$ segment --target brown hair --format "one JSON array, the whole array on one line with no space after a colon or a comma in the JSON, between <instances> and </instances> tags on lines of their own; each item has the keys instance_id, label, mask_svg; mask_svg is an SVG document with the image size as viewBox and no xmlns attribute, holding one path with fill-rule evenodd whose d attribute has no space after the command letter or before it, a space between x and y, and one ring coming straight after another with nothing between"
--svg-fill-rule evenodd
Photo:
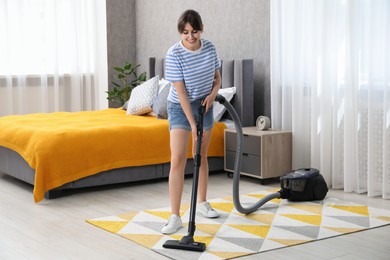
<instances>
[{"instance_id":1,"label":"brown hair","mask_svg":"<svg viewBox=\"0 0 390 260\"><path fill-rule=\"evenodd\" d=\"M194 30L203 31L203 25L201 17L198 12L197 12L194 10L186 10L180 17L178 20L178 29L179 33L183 33L186 24L189 23L192 27Z\"/></svg>"}]
</instances>

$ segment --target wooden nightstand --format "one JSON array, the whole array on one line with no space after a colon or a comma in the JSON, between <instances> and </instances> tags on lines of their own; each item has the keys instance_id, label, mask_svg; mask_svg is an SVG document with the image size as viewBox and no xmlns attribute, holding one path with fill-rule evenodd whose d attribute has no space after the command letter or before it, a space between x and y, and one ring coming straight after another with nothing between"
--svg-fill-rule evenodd
<instances>
[{"instance_id":1,"label":"wooden nightstand","mask_svg":"<svg viewBox=\"0 0 390 260\"><path fill-rule=\"evenodd\" d=\"M261 131L254 127L243 127L243 140L241 174L261 179L262 180L281 176L291 171L292 165L292 132L281 131L270 129L265 131ZM225 147L224 167L225 171L233 172L236 152L237 136L235 129L225 129L224 147Z\"/></svg>"}]
</instances>

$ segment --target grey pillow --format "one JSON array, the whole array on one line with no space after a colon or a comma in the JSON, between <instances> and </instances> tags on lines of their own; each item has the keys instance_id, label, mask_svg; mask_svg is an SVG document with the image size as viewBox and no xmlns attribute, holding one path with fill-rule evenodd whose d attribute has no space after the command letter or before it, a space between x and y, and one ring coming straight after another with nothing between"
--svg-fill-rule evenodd
<instances>
[{"instance_id":1,"label":"grey pillow","mask_svg":"<svg viewBox=\"0 0 390 260\"><path fill-rule=\"evenodd\" d=\"M167 111L167 100L168 96L171 86L171 84L167 84L161 91L158 95L158 96L154 98L152 106L153 110L153 111L157 116L157 117L162 119L166 119L168 118Z\"/></svg>"}]
</instances>

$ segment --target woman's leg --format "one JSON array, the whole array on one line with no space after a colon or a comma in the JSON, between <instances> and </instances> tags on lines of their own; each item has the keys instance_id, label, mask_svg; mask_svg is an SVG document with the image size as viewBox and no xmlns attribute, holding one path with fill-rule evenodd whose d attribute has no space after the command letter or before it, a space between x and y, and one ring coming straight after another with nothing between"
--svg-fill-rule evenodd
<instances>
[{"instance_id":1,"label":"woman's leg","mask_svg":"<svg viewBox=\"0 0 390 260\"><path fill-rule=\"evenodd\" d=\"M207 195L208 179L209 171L207 155L209 144L210 144L212 129L209 130L204 132L202 139L201 152L201 166L199 171L199 175L198 196L198 202L202 202L206 201ZM193 140L193 153L195 156L196 152L196 146L197 144L195 140Z\"/></svg>"},{"instance_id":2,"label":"woman's leg","mask_svg":"<svg viewBox=\"0 0 390 260\"><path fill-rule=\"evenodd\" d=\"M173 214L180 216L180 207L182 196L184 181L184 174L187 158L188 144L190 132L183 129L172 129L170 132L170 138L171 160L171 164L169 176L169 192L170 198L172 215Z\"/></svg>"}]
</instances>

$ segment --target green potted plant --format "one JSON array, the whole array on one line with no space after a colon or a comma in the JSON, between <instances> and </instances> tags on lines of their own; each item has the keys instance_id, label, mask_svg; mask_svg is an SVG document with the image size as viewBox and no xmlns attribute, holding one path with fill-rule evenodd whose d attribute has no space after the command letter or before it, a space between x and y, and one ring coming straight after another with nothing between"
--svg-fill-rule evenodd
<instances>
[{"instance_id":1,"label":"green potted plant","mask_svg":"<svg viewBox=\"0 0 390 260\"><path fill-rule=\"evenodd\" d=\"M106 92L108 94L107 99L112 102L118 103L119 105L123 106L130 97L132 89L146 81L147 72L144 72L138 75L136 69L141 65L139 64L134 66L131 63L125 62L123 67L114 66L113 68L117 74L114 75L115 81L110 82L114 85L113 89Z\"/></svg>"}]
</instances>

